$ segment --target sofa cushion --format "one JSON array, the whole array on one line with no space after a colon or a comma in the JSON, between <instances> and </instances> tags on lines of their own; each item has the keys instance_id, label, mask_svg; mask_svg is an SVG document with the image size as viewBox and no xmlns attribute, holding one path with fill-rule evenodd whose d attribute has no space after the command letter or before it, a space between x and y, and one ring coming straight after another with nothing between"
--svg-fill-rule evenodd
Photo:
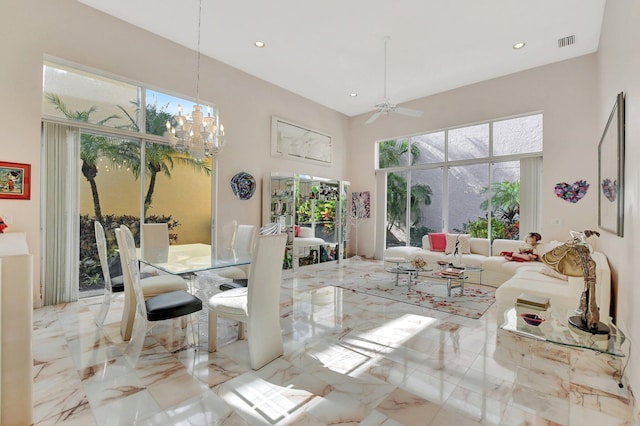
<instances>
[{"instance_id":1,"label":"sofa cushion","mask_svg":"<svg viewBox=\"0 0 640 426\"><path fill-rule=\"evenodd\" d=\"M498 304L502 309L514 305L516 299L523 293L531 294L544 297L549 297L553 308L565 310L570 309L575 309L579 303L579 299L583 285L583 279L565 281L547 276L535 271L529 270L527 271L520 271L506 283L498 288L495 294ZM503 318L498 318L499 323Z\"/></svg>"},{"instance_id":2,"label":"sofa cushion","mask_svg":"<svg viewBox=\"0 0 640 426\"><path fill-rule=\"evenodd\" d=\"M500 256L500 252L517 252L524 245L524 241L517 240L501 239L494 239L492 243L492 256Z\"/></svg>"},{"instance_id":3,"label":"sofa cushion","mask_svg":"<svg viewBox=\"0 0 640 426\"><path fill-rule=\"evenodd\" d=\"M314 231L312 228L306 227L299 227L297 236L303 238L314 238L315 236Z\"/></svg>"},{"instance_id":4,"label":"sofa cushion","mask_svg":"<svg viewBox=\"0 0 640 426\"><path fill-rule=\"evenodd\" d=\"M384 259L391 258L403 258L407 260L411 259L417 254L422 251L419 247L405 246L397 246L395 247L391 247L387 248L384 252Z\"/></svg>"},{"instance_id":5,"label":"sofa cushion","mask_svg":"<svg viewBox=\"0 0 640 426\"><path fill-rule=\"evenodd\" d=\"M501 265L502 272L514 275L518 273L523 270L532 270L538 272L540 272L545 265L540 262L536 261L522 262L508 261Z\"/></svg>"},{"instance_id":6,"label":"sofa cushion","mask_svg":"<svg viewBox=\"0 0 640 426\"><path fill-rule=\"evenodd\" d=\"M470 239L470 234L446 234L446 246L445 253L450 254L454 252L456 244L459 240L459 246L462 254L471 254Z\"/></svg>"},{"instance_id":7,"label":"sofa cushion","mask_svg":"<svg viewBox=\"0 0 640 426\"><path fill-rule=\"evenodd\" d=\"M487 238L476 238L472 237L470 240L470 249L471 253L478 254L485 256L490 256L491 250L491 241Z\"/></svg>"},{"instance_id":8,"label":"sofa cushion","mask_svg":"<svg viewBox=\"0 0 640 426\"><path fill-rule=\"evenodd\" d=\"M428 234L424 234L422 238L422 246L423 250L430 250L429 236Z\"/></svg>"},{"instance_id":9,"label":"sofa cushion","mask_svg":"<svg viewBox=\"0 0 640 426\"><path fill-rule=\"evenodd\" d=\"M545 275L560 279L567 281L568 281L568 276L554 270L545 265L541 270L541 273Z\"/></svg>"},{"instance_id":10,"label":"sofa cushion","mask_svg":"<svg viewBox=\"0 0 640 426\"><path fill-rule=\"evenodd\" d=\"M504 258L500 256L491 256L486 258L483 262L482 267L483 265L483 270L487 271L491 271L502 272L502 266L508 261Z\"/></svg>"},{"instance_id":11,"label":"sofa cushion","mask_svg":"<svg viewBox=\"0 0 640 426\"><path fill-rule=\"evenodd\" d=\"M479 254L475 254L471 253L472 254L464 254L462 257L462 263L467 266L481 267L483 263L486 258L485 256ZM447 256L448 260L453 260L453 256Z\"/></svg>"},{"instance_id":12,"label":"sofa cushion","mask_svg":"<svg viewBox=\"0 0 640 426\"><path fill-rule=\"evenodd\" d=\"M443 233L428 233L429 241L429 246L431 251L440 252L445 252L447 240L446 239L446 235Z\"/></svg>"}]
</instances>

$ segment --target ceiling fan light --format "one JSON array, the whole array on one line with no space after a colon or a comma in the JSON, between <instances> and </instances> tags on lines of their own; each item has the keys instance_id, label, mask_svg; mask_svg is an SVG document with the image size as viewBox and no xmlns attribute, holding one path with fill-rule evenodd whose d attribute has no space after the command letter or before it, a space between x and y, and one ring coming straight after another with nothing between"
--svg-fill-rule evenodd
<instances>
[{"instance_id":1,"label":"ceiling fan light","mask_svg":"<svg viewBox=\"0 0 640 426\"><path fill-rule=\"evenodd\" d=\"M378 110L364 123L369 124L376 120L383 113L388 116L390 112L414 117L419 117L422 115L422 111L415 110L407 108L400 108L395 104L391 103L387 97L387 45L390 40L389 36L383 37L384 47L384 71L383 90L384 102L374 105L374 109Z\"/></svg>"}]
</instances>

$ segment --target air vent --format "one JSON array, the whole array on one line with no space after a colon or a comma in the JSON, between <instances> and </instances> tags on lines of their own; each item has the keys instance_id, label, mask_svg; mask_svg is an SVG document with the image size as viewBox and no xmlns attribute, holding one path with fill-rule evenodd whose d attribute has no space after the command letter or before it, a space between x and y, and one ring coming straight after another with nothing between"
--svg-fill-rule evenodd
<instances>
[{"instance_id":1,"label":"air vent","mask_svg":"<svg viewBox=\"0 0 640 426\"><path fill-rule=\"evenodd\" d=\"M568 46L575 44L575 35L571 35L563 38L558 39L558 47L560 48Z\"/></svg>"}]
</instances>

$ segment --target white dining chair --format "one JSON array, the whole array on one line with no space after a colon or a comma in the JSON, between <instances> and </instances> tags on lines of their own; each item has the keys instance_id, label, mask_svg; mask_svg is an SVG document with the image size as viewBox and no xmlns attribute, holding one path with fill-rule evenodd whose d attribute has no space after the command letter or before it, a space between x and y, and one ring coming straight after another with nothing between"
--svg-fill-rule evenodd
<instances>
[{"instance_id":1,"label":"white dining chair","mask_svg":"<svg viewBox=\"0 0 640 426\"><path fill-rule=\"evenodd\" d=\"M233 244L231 248L235 255L242 256L251 255L255 243L256 233L256 227L253 225L238 225L236 230ZM244 280L248 279L249 265L240 265L220 269L217 271L218 275L224 278L228 278L234 280Z\"/></svg>"},{"instance_id":2,"label":"white dining chair","mask_svg":"<svg viewBox=\"0 0 640 426\"><path fill-rule=\"evenodd\" d=\"M97 326L102 327L112 301L117 296L124 293L124 280L123 276L119 276L112 279L110 272L107 245L104 229L99 221L94 221L94 227L96 242L96 246L102 270L105 287L102 304L95 320Z\"/></svg>"},{"instance_id":3,"label":"white dining chair","mask_svg":"<svg viewBox=\"0 0 640 426\"><path fill-rule=\"evenodd\" d=\"M169 244L169 238L168 223L142 223L141 254L141 258L154 263L166 263L168 260Z\"/></svg>"},{"instance_id":4,"label":"white dining chair","mask_svg":"<svg viewBox=\"0 0 640 426\"><path fill-rule=\"evenodd\" d=\"M239 339L243 339L245 335L244 327L246 327L251 368L258 369L275 359L283 354L283 344L280 323L279 307L280 303L280 291L282 272L282 259L284 252L287 238L286 234L258 235L253 251L247 287L236 288L214 295L208 299L207 306L209 310L208 333L208 352L215 352L217 348L217 317L223 317L239 321Z\"/></svg>"},{"instance_id":5,"label":"white dining chair","mask_svg":"<svg viewBox=\"0 0 640 426\"><path fill-rule=\"evenodd\" d=\"M140 279L144 297L145 299L153 297L161 294L178 290L188 290L188 283L181 277L177 275L165 274L159 274ZM131 337L136 309L135 297L133 287L131 274L126 263L121 254L120 258L123 274L124 281L125 301L123 310L120 330L123 341L129 341ZM119 250L122 254L123 248L118 240ZM132 257L138 262L135 250Z\"/></svg>"},{"instance_id":6,"label":"white dining chair","mask_svg":"<svg viewBox=\"0 0 640 426\"><path fill-rule=\"evenodd\" d=\"M131 280L136 307L133 332L124 352L131 365L135 366L142 350L146 335L158 321L183 317L191 318L191 314L202 310L202 300L184 290L173 291L147 298L144 296L140 276L139 264L137 259L135 242L129 228L123 225L115 231L121 255L124 260ZM199 333L192 322L193 343L197 346Z\"/></svg>"},{"instance_id":7,"label":"white dining chair","mask_svg":"<svg viewBox=\"0 0 640 426\"><path fill-rule=\"evenodd\" d=\"M242 225L242 224L237 227L235 243L233 248L236 252L244 254L251 254L255 243L256 233L256 227L253 225Z\"/></svg>"},{"instance_id":8,"label":"white dining chair","mask_svg":"<svg viewBox=\"0 0 640 426\"><path fill-rule=\"evenodd\" d=\"M222 228L220 235L220 246L224 249L232 249L234 246L237 233L237 229L238 225L237 220L234 219L226 223Z\"/></svg>"}]
</instances>

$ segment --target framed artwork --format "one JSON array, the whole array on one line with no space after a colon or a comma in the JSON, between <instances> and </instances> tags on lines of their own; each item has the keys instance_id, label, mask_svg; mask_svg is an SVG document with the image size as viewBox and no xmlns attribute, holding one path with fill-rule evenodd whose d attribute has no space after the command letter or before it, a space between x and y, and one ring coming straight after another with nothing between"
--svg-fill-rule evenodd
<instances>
[{"instance_id":1,"label":"framed artwork","mask_svg":"<svg viewBox=\"0 0 640 426\"><path fill-rule=\"evenodd\" d=\"M359 218L370 218L370 191L365 191L361 192L352 192L352 214Z\"/></svg>"},{"instance_id":2,"label":"framed artwork","mask_svg":"<svg viewBox=\"0 0 640 426\"><path fill-rule=\"evenodd\" d=\"M618 94L598 147L599 171L599 206L598 225L602 229L622 237L624 221L624 183L625 129L625 101L623 92Z\"/></svg>"},{"instance_id":3,"label":"framed artwork","mask_svg":"<svg viewBox=\"0 0 640 426\"><path fill-rule=\"evenodd\" d=\"M299 125L274 116L272 120L271 152L273 156L310 162L327 166L332 164L332 136L315 130L309 129Z\"/></svg>"},{"instance_id":4,"label":"framed artwork","mask_svg":"<svg viewBox=\"0 0 640 426\"><path fill-rule=\"evenodd\" d=\"M0 199L15 199L30 200L30 183L31 179L30 172L30 164L6 162L0 161Z\"/></svg>"}]
</instances>

